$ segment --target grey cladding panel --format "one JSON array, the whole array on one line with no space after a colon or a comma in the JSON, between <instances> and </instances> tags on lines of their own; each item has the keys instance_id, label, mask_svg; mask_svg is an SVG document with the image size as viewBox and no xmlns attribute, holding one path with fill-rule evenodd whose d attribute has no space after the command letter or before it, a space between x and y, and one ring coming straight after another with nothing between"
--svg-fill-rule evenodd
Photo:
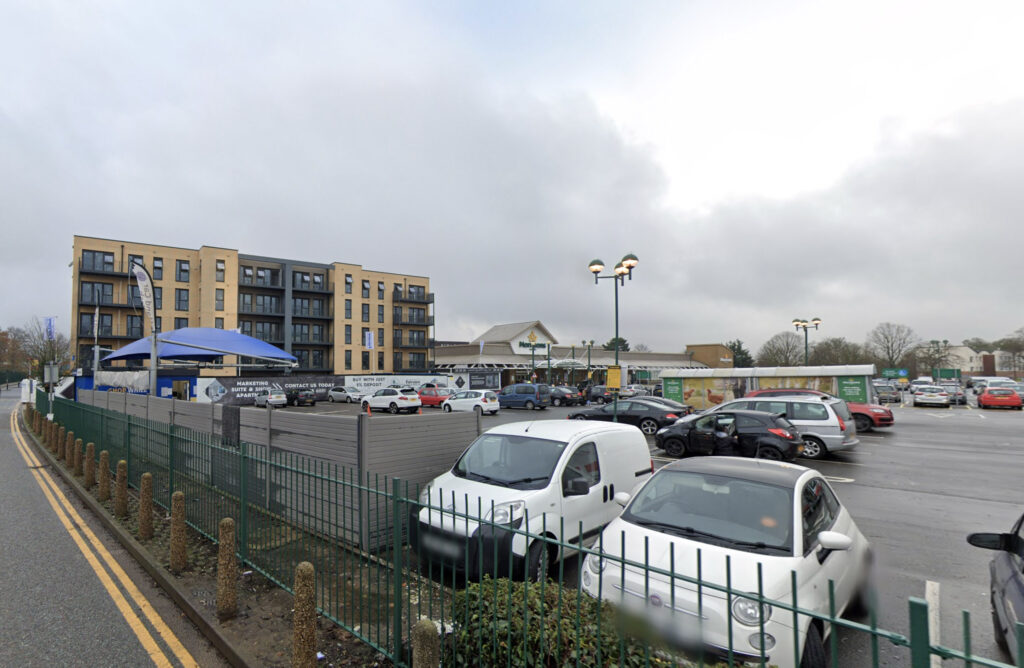
<instances>
[{"instance_id":1,"label":"grey cladding panel","mask_svg":"<svg viewBox=\"0 0 1024 668\"><path fill-rule=\"evenodd\" d=\"M425 483L451 468L458 457L477 436L477 423L475 414L451 414L431 416L411 416L407 418L392 418L370 421L365 458L365 471L388 477L397 477L412 483Z\"/></svg>"}]
</instances>

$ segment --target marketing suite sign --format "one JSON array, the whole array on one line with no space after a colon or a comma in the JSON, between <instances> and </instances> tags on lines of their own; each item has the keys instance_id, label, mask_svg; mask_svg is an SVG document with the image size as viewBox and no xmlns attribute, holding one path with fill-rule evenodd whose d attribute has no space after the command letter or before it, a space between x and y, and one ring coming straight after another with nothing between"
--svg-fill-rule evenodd
<instances>
[{"instance_id":1,"label":"marketing suite sign","mask_svg":"<svg viewBox=\"0 0 1024 668\"><path fill-rule=\"evenodd\" d=\"M432 383L442 386L448 386L448 376L436 374L432 375L382 375L360 376L310 375L291 375L268 377L201 377L196 379L196 401L204 403L219 403L223 405L252 405L257 394L264 389L273 389L286 391L304 388L314 390L317 401L327 401L327 391L336 386L356 387L360 392L371 393L394 384L416 388L425 383Z\"/></svg>"}]
</instances>

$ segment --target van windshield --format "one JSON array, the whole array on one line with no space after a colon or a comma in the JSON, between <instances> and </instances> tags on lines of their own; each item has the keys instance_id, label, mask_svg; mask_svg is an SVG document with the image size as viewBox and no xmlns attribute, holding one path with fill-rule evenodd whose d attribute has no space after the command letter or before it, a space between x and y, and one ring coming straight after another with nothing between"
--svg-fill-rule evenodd
<instances>
[{"instance_id":1,"label":"van windshield","mask_svg":"<svg viewBox=\"0 0 1024 668\"><path fill-rule=\"evenodd\" d=\"M565 442L543 439L520 435L484 434L475 441L458 460L452 472L456 476L498 485L520 489L541 489L547 486L556 465L565 447Z\"/></svg>"}]
</instances>

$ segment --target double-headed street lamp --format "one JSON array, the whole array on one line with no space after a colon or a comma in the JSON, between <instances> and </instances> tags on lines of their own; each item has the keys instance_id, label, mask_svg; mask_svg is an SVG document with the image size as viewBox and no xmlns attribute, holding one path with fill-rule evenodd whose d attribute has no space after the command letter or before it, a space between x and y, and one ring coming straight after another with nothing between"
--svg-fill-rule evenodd
<instances>
[{"instance_id":1,"label":"double-headed street lamp","mask_svg":"<svg viewBox=\"0 0 1024 668\"><path fill-rule=\"evenodd\" d=\"M615 336L614 340L615 358L615 366L619 367L619 302L618 291L620 284L624 286L626 277L632 280L632 272L639 262L635 254L626 254L615 267L612 275L601 276L600 272L605 269L604 263L598 259L592 260L588 268L594 275L596 286L600 279L612 279L615 287ZM617 422L617 407L618 387L613 394L613 421ZM589 354L588 356L588 368L589 366Z\"/></svg>"},{"instance_id":2,"label":"double-headed street lamp","mask_svg":"<svg viewBox=\"0 0 1024 668\"><path fill-rule=\"evenodd\" d=\"M809 355L808 332L809 327L813 326L814 329L818 329L822 321L820 318L812 318L809 322L796 317L792 322L798 332L803 327L805 338L805 346L804 365L808 366Z\"/></svg>"}]
</instances>

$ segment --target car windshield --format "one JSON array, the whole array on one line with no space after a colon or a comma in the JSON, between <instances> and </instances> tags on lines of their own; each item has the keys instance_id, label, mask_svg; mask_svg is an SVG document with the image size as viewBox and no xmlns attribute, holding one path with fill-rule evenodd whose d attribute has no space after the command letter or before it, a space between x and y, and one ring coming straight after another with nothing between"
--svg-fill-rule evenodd
<instances>
[{"instance_id":1,"label":"car windshield","mask_svg":"<svg viewBox=\"0 0 1024 668\"><path fill-rule=\"evenodd\" d=\"M453 469L453 474L469 479L521 489L541 489L547 486L556 465L565 447L565 442L536 438L529 436L486 433L480 436L462 455Z\"/></svg>"},{"instance_id":2,"label":"car windshield","mask_svg":"<svg viewBox=\"0 0 1024 668\"><path fill-rule=\"evenodd\" d=\"M625 521L696 541L729 546L745 551L792 554L793 501L791 489L759 482L703 473L664 470L657 474L640 491L620 517Z\"/></svg>"}]
</instances>

